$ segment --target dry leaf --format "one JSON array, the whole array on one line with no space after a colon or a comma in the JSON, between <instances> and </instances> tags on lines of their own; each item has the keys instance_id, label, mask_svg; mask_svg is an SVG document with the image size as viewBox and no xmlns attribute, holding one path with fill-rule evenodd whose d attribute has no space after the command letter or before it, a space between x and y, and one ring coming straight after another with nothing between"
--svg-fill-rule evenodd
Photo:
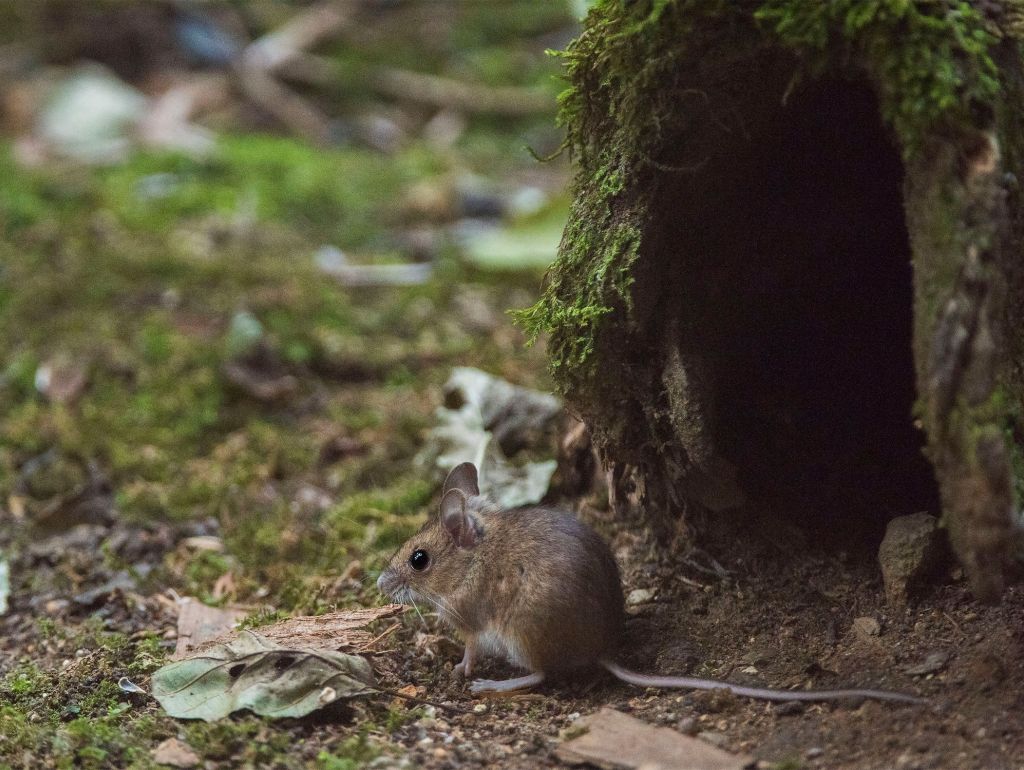
<instances>
[{"instance_id":1,"label":"dry leaf","mask_svg":"<svg viewBox=\"0 0 1024 770\"><path fill-rule=\"evenodd\" d=\"M250 613L251 609L239 607L216 608L208 606L192 598L185 598L180 602L177 626L177 645L171 660L180 660L203 645L234 630L236 624Z\"/></svg>"},{"instance_id":2,"label":"dry leaf","mask_svg":"<svg viewBox=\"0 0 1024 770\"><path fill-rule=\"evenodd\" d=\"M561 760L574 764L588 763L604 768L643 768L647 770L741 770L753 761L748 757L730 754L701 740L686 736L670 728L654 726L606 706L595 714L578 721L588 732L557 747L555 753Z\"/></svg>"},{"instance_id":3,"label":"dry leaf","mask_svg":"<svg viewBox=\"0 0 1024 770\"><path fill-rule=\"evenodd\" d=\"M175 738L169 738L157 746L152 753L153 761L157 764L180 768L191 768L197 766L201 761L199 756L193 751L189 745Z\"/></svg>"},{"instance_id":4,"label":"dry leaf","mask_svg":"<svg viewBox=\"0 0 1024 770\"><path fill-rule=\"evenodd\" d=\"M374 638L364 627L375 620L394 616L405 612L407 608L403 605L392 604L379 607L340 611L317 616L303 616L291 618L258 629L262 636L284 646L313 646L336 650L344 648L358 649L363 647Z\"/></svg>"}]
</instances>

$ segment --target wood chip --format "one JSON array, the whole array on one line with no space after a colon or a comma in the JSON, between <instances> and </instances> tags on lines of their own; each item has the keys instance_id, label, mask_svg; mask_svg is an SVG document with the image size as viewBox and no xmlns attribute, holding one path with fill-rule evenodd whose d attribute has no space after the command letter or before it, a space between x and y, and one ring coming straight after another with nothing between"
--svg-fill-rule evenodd
<instances>
[{"instance_id":1,"label":"wood chip","mask_svg":"<svg viewBox=\"0 0 1024 770\"><path fill-rule=\"evenodd\" d=\"M256 630L264 637L286 647L316 647L335 650L360 648L372 640L374 635L365 630L365 626L376 620L402 614L407 608L403 605L391 604L378 607L339 611L317 616L303 616L290 618Z\"/></svg>"},{"instance_id":2,"label":"wood chip","mask_svg":"<svg viewBox=\"0 0 1024 770\"><path fill-rule=\"evenodd\" d=\"M404 605L392 604L379 607L340 611L317 616L302 616L290 618L254 629L264 638L285 647L359 651L376 638L364 628L371 622L403 613L407 609ZM195 600L183 605L178 625L179 638L177 649L171 659L178 660L197 650L228 642L236 635L234 624L249 613L252 609L240 608L222 609L207 607ZM187 630L191 637L183 643L181 635ZM183 627L182 618L187 612L186 623ZM198 628L192 627L195 622L201 623Z\"/></svg>"},{"instance_id":3,"label":"wood chip","mask_svg":"<svg viewBox=\"0 0 1024 770\"><path fill-rule=\"evenodd\" d=\"M742 770L754 761L749 757L730 754L695 738L686 736L670 728L654 726L614 709L605 707L595 714L584 718L577 724L588 729L586 733L570 740L556 748L555 753L561 760L573 764L589 763L602 768L622 769L641 768L645 770Z\"/></svg>"}]
</instances>

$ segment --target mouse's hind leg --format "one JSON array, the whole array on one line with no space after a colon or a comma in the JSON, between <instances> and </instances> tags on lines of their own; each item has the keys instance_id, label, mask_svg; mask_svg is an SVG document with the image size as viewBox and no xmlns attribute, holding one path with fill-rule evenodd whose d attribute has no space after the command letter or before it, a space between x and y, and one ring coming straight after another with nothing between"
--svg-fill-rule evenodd
<instances>
[{"instance_id":1,"label":"mouse's hind leg","mask_svg":"<svg viewBox=\"0 0 1024 770\"><path fill-rule=\"evenodd\" d=\"M544 679L544 674L540 672L534 672L525 676L503 680L474 680L469 688L472 694L505 693L531 688L541 683Z\"/></svg>"}]
</instances>

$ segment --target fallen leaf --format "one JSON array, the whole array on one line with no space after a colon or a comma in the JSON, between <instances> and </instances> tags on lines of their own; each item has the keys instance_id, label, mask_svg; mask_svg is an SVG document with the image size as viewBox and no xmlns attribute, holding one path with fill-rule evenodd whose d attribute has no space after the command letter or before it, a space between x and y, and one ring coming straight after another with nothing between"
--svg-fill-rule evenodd
<instances>
[{"instance_id":1,"label":"fallen leaf","mask_svg":"<svg viewBox=\"0 0 1024 770\"><path fill-rule=\"evenodd\" d=\"M365 658L331 650L308 648L292 648L279 645L249 630L245 630L231 642L214 646L187 659L171 663L157 670L151 678L152 694L171 717L216 721L235 711L249 709L259 715L271 717L301 717L339 698L349 698L369 692L374 683L373 671Z\"/></svg>"},{"instance_id":2,"label":"fallen leaf","mask_svg":"<svg viewBox=\"0 0 1024 770\"><path fill-rule=\"evenodd\" d=\"M343 649L360 649L374 637L363 628L375 620L394 616L405 612L407 608L403 605L391 604L379 607L340 611L317 616L302 616L290 618L259 628L259 634L269 640L284 646L314 647L336 650Z\"/></svg>"},{"instance_id":3,"label":"fallen leaf","mask_svg":"<svg viewBox=\"0 0 1024 770\"><path fill-rule=\"evenodd\" d=\"M642 768L649 770L740 770L752 763L749 757L731 754L698 739L684 735L670 728L654 726L611 708L605 707L595 714L581 719L578 724L588 731L556 747L555 753L561 760L573 764L593 764L603 768Z\"/></svg>"},{"instance_id":4,"label":"fallen leaf","mask_svg":"<svg viewBox=\"0 0 1024 770\"><path fill-rule=\"evenodd\" d=\"M563 413L561 401L552 395L516 386L480 370L466 367L455 367L444 388L445 405L437 410L438 425L429 431L426 443L417 460L444 472L464 461L473 462L479 469L480 492L506 508L539 502L548 491L557 463L554 459L516 464L510 459L525 447L539 448L548 443L545 437L557 424Z\"/></svg>"},{"instance_id":5,"label":"fallen leaf","mask_svg":"<svg viewBox=\"0 0 1024 770\"><path fill-rule=\"evenodd\" d=\"M11 515L16 521L20 521L24 520L26 513L26 503L27 499L25 496L12 494L8 498L7 504L8 510Z\"/></svg>"},{"instance_id":6,"label":"fallen leaf","mask_svg":"<svg viewBox=\"0 0 1024 770\"><path fill-rule=\"evenodd\" d=\"M251 612L249 608L235 607L216 608L208 606L197 600L185 597L179 604L177 627L177 642L175 651L170 659L175 660L182 659L201 646L234 630L236 624Z\"/></svg>"},{"instance_id":7,"label":"fallen leaf","mask_svg":"<svg viewBox=\"0 0 1024 770\"><path fill-rule=\"evenodd\" d=\"M197 766L201 761L199 756L193 751L189 745L175 738L169 738L157 746L152 753L153 760L157 764L180 768L191 768Z\"/></svg>"},{"instance_id":8,"label":"fallen leaf","mask_svg":"<svg viewBox=\"0 0 1024 770\"><path fill-rule=\"evenodd\" d=\"M409 699L416 698L419 689L414 685L411 684L396 690L396 696L406 696L404 697L394 697L391 703L392 708L406 707L407 708L411 707Z\"/></svg>"}]
</instances>

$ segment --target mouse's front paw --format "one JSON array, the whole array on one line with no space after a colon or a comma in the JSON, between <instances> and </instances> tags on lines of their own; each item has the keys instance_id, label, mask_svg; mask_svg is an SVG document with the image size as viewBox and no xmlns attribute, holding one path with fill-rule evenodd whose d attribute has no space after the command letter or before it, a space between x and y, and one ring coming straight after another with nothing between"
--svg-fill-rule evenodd
<instances>
[{"instance_id":1,"label":"mouse's front paw","mask_svg":"<svg viewBox=\"0 0 1024 770\"><path fill-rule=\"evenodd\" d=\"M453 671L456 676L464 678L468 678L469 674L468 665L464 661L455 665Z\"/></svg>"}]
</instances>

